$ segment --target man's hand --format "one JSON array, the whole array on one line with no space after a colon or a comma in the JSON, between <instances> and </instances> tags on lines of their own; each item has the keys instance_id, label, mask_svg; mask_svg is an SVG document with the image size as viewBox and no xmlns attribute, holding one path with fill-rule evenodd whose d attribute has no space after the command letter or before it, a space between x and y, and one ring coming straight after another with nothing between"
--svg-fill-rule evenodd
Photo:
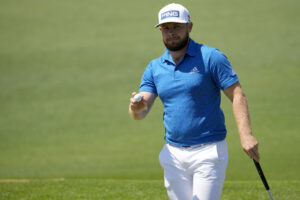
<instances>
[{"instance_id":1,"label":"man's hand","mask_svg":"<svg viewBox=\"0 0 300 200\"><path fill-rule=\"evenodd\" d=\"M146 109L147 109L147 104L144 99L142 95L140 96L142 96L142 100L140 101L139 102L134 99L134 96L138 93L134 92L133 91L132 96L130 99L130 110L136 114L138 114L142 112Z\"/></svg>"},{"instance_id":2,"label":"man's hand","mask_svg":"<svg viewBox=\"0 0 300 200\"><path fill-rule=\"evenodd\" d=\"M130 99L129 109L129 113L132 117L133 119L140 120L144 118L148 113L151 107L154 102L157 95L149 92L141 92L139 93L142 97L142 100L140 101L139 102L134 99L134 97L137 93L133 91L132 96Z\"/></svg>"},{"instance_id":3,"label":"man's hand","mask_svg":"<svg viewBox=\"0 0 300 200\"><path fill-rule=\"evenodd\" d=\"M255 160L255 161L259 162L260 156L259 157L258 147L258 143L256 139L251 135L244 135L246 136L241 135L240 140L241 140L241 144L244 151L250 158Z\"/></svg>"}]
</instances>

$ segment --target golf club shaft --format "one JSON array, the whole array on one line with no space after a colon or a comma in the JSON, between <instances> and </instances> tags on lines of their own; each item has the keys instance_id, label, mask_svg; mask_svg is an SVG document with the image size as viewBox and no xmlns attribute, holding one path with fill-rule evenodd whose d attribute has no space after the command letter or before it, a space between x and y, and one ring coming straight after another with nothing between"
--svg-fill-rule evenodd
<instances>
[{"instance_id":1,"label":"golf club shaft","mask_svg":"<svg viewBox=\"0 0 300 200\"><path fill-rule=\"evenodd\" d=\"M253 160L257 170L262 181L271 199L272 200L274 200L272 194L270 190L270 188L265 177L261 167L259 163L254 160Z\"/></svg>"}]
</instances>

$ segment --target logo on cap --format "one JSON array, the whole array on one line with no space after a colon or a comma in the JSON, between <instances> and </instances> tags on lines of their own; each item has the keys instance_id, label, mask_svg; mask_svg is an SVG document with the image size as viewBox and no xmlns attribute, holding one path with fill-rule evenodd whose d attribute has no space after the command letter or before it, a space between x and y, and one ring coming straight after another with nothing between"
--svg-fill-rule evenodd
<instances>
[{"instance_id":1,"label":"logo on cap","mask_svg":"<svg viewBox=\"0 0 300 200\"><path fill-rule=\"evenodd\" d=\"M174 17L178 17L179 19L179 11L173 10L169 11L168 11L161 14L161 20L166 19L164 18Z\"/></svg>"}]
</instances>

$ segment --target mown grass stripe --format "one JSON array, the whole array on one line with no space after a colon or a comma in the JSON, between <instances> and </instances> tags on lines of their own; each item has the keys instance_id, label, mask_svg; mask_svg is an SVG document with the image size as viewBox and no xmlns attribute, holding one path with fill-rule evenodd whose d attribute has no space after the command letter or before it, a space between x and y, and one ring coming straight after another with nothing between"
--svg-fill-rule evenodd
<instances>
[{"instance_id":1,"label":"mown grass stripe","mask_svg":"<svg viewBox=\"0 0 300 200\"><path fill-rule=\"evenodd\" d=\"M83 180L88 180L108 182L163 182L163 180L161 179L115 179L87 178L26 178L24 179L0 179L0 182L4 183L23 182L45 181L62 181ZM226 183L224 184L231 183L253 183L262 182L259 180L229 180L224 182ZM300 183L300 180L268 180L269 182L278 183L291 182Z\"/></svg>"}]
</instances>

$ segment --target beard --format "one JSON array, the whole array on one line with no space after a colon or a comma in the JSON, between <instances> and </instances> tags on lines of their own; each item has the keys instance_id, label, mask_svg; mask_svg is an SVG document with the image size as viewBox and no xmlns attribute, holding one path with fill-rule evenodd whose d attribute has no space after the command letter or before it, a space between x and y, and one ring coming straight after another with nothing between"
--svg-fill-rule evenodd
<instances>
[{"instance_id":1,"label":"beard","mask_svg":"<svg viewBox=\"0 0 300 200\"><path fill-rule=\"evenodd\" d=\"M169 39L163 40L165 46L168 50L173 51L178 51L182 49L187 46L187 45L189 41L189 34L188 31L184 38L180 40L176 40L177 39L179 38L175 38L175 40L173 40L172 38L171 40Z\"/></svg>"}]
</instances>

